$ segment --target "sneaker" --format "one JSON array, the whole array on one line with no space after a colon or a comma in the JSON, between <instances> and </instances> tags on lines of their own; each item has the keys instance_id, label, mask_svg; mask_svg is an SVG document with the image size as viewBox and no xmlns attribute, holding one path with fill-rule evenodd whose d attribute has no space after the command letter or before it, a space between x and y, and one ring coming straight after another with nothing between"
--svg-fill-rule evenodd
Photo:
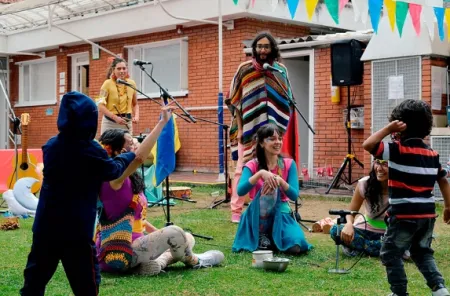
<instances>
[{"instance_id":1,"label":"sneaker","mask_svg":"<svg viewBox=\"0 0 450 296\"><path fill-rule=\"evenodd\" d=\"M134 273L138 275L142 275L153 276L157 275L162 272L161 266L159 263L153 260L151 260L151 261L143 263L142 263L135 269Z\"/></svg>"},{"instance_id":2,"label":"sneaker","mask_svg":"<svg viewBox=\"0 0 450 296\"><path fill-rule=\"evenodd\" d=\"M354 250L346 246L342 245L342 251L346 256L351 257L355 257L361 254L361 252L356 250Z\"/></svg>"},{"instance_id":3,"label":"sneaker","mask_svg":"<svg viewBox=\"0 0 450 296\"><path fill-rule=\"evenodd\" d=\"M193 266L194 269L204 268L216 266L220 264L224 259L224 255L222 252L215 250L211 250L201 254L196 255L198 256L199 261L197 265Z\"/></svg>"},{"instance_id":4,"label":"sneaker","mask_svg":"<svg viewBox=\"0 0 450 296\"><path fill-rule=\"evenodd\" d=\"M233 215L232 213L231 222L234 223L238 223L236 224L240 223L240 221L241 215L239 214L234 213Z\"/></svg>"},{"instance_id":5,"label":"sneaker","mask_svg":"<svg viewBox=\"0 0 450 296\"><path fill-rule=\"evenodd\" d=\"M411 255L409 250L406 250L403 255L403 257L402 255L403 260L407 261L411 259Z\"/></svg>"},{"instance_id":6,"label":"sneaker","mask_svg":"<svg viewBox=\"0 0 450 296\"><path fill-rule=\"evenodd\" d=\"M450 296L450 294L448 290L447 290L443 284L440 284L436 287L435 288L433 292L432 290L432 295L435 296Z\"/></svg>"}]
</instances>

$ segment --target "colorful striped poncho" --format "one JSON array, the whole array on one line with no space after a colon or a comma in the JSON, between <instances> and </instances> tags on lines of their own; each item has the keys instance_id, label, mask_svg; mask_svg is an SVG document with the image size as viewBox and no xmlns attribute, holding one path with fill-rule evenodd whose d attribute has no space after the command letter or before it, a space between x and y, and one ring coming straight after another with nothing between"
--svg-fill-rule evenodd
<instances>
[{"instance_id":1,"label":"colorful striped poncho","mask_svg":"<svg viewBox=\"0 0 450 296\"><path fill-rule=\"evenodd\" d=\"M235 110L238 110L242 117L243 133L241 142L244 147L244 163L252 159L254 150L253 137L256 133L258 128L268 123L276 124L283 132L286 132L290 116L290 110L289 101L279 84L279 82L291 97L292 95L291 89L287 78L287 68L282 64L274 61L272 66L283 71L286 75L276 72L266 71L253 59L240 65L232 81L228 98L225 101L233 116L232 124L230 130L230 136L232 159L237 161L238 157L237 149L238 143L238 128Z\"/></svg>"}]
</instances>

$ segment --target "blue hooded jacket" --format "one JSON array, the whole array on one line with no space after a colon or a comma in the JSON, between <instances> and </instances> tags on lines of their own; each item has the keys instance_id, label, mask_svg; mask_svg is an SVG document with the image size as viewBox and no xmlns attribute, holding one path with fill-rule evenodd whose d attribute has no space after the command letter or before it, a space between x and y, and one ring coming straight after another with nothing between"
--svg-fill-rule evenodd
<instances>
[{"instance_id":1,"label":"blue hooded jacket","mask_svg":"<svg viewBox=\"0 0 450 296\"><path fill-rule=\"evenodd\" d=\"M72 239L88 239L92 240L96 215L96 206L101 184L106 181L110 181L119 178L127 167L135 159L135 154L130 152L121 154L114 158L110 158L106 152L94 138L97 130L98 118L97 106L92 99L79 92L69 92L62 97L57 123L59 134L51 139L42 147L44 164L43 175L43 181L33 229L34 234L41 234L58 237L65 236Z\"/></svg>"}]
</instances>

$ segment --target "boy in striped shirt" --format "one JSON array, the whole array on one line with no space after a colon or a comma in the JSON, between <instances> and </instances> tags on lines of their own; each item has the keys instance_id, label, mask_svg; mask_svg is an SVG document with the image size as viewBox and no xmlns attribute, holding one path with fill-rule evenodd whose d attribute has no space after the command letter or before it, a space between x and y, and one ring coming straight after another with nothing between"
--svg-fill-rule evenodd
<instances>
[{"instance_id":1,"label":"boy in striped shirt","mask_svg":"<svg viewBox=\"0 0 450 296\"><path fill-rule=\"evenodd\" d=\"M441 167L438 153L424 143L424 138L430 134L432 126L432 113L428 104L420 100L405 100L393 110L389 120L389 124L368 138L363 144L364 149L370 152L374 157L388 161L389 169L389 178L388 182L390 207L388 211L387 220L388 227L384 236L380 255L382 262L386 267L387 275L393 296L395 295L402 296L407 295L407 279L404 269L402 257L404 251L410 249L411 257L425 278L433 296L449 296L450 294L446 288L444 280L436 265L431 247L432 235L436 217L435 206L435 201L432 191L437 181L445 201L445 207L443 215L445 223L450 223L450 187L446 178L447 171ZM391 142L383 141L385 137L392 134L397 134L397 139Z\"/></svg>"}]
</instances>

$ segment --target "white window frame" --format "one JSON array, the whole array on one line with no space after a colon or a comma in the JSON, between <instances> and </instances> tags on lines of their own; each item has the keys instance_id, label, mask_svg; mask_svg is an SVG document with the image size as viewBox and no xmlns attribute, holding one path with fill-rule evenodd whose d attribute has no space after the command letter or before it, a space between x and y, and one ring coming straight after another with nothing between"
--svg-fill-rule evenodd
<instances>
[{"instance_id":1,"label":"white window frame","mask_svg":"<svg viewBox=\"0 0 450 296\"><path fill-rule=\"evenodd\" d=\"M168 91L174 97L184 97L188 95L188 57L189 53L188 48L188 37L184 37L182 38L174 39L155 42L135 45L129 46L125 46L125 48L133 50L140 50L140 56L142 56L143 50L150 48L162 47L176 44L180 44L180 89L176 91ZM140 81L137 84L142 86L144 81L144 77L147 77L145 73L141 71L140 73L140 77L130 77L137 82ZM128 55L128 68L136 67L138 66L133 65L134 54L130 55L130 52ZM160 98L160 92L154 92L145 94L151 98ZM147 99L144 95L138 93L138 99ZM157 81L159 83L163 84L163 82ZM163 87L165 85L160 85Z\"/></svg>"},{"instance_id":2,"label":"white window frame","mask_svg":"<svg viewBox=\"0 0 450 296\"><path fill-rule=\"evenodd\" d=\"M6 100L9 100L10 96L9 97L10 90L9 85L10 87L10 82L9 84L10 79L9 70L10 70L9 63L9 57L7 56L0 56L2 58L6 58L6 70L1 70L0 68L0 80L6 93L6 94L4 105L4 113L0 115L0 117L2 121L0 124L0 128L2 128L4 133L4 138L0 138L0 149L8 149L9 139L9 113L8 102L7 104ZM0 90L2 93L3 91L4 90Z\"/></svg>"},{"instance_id":3,"label":"white window frame","mask_svg":"<svg viewBox=\"0 0 450 296\"><path fill-rule=\"evenodd\" d=\"M23 66L50 62L54 62L54 66L55 76L57 79L57 61L56 57L51 57L45 58L40 59L21 62L16 63L19 67L19 98L18 103L15 104L15 107L41 106L46 105L56 105L57 101L57 80L53 81L54 85L54 99L35 101L30 101L28 102L24 101L24 87L25 83L24 78L24 68ZM30 80L33 76L32 69L30 66L30 76L29 74ZM30 95L33 91L30 83ZM29 83L31 82L26 82Z\"/></svg>"},{"instance_id":4,"label":"white window frame","mask_svg":"<svg viewBox=\"0 0 450 296\"><path fill-rule=\"evenodd\" d=\"M71 55L67 55L71 57L71 77L72 75L71 84L71 90L73 91L77 91L81 92L81 91L78 86L77 80L81 80L81 76L80 73L77 73L77 68L80 66L90 65L89 54L89 52L82 52L80 53L73 54ZM86 56L88 57L87 61L81 62L77 62L78 57L84 57L82 56Z\"/></svg>"}]
</instances>

